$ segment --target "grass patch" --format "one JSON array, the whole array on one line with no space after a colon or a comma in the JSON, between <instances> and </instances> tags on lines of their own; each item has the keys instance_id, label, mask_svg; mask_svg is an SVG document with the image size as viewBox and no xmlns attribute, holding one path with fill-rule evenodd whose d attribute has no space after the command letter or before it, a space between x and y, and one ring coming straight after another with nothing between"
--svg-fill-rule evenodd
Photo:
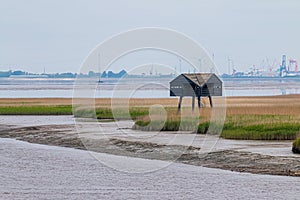
<instances>
[{"instance_id":1,"label":"grass patch","mask_svg":"<svg viewBox=\"0 0 300 200\"><path fill-rule=\"evenodd\" d=\"M292 140L296 138L299 133L300 129L300 125L298 117L294 116L286 115L267 115L263 114L259 115L255 114L253 115L233 115L227 116L227 118L222 131L221 136L226 139L232 139L255 140Z\"/></svg>"},{"instance_id":2,"label":"grass patch","mask_svg":"<svg viewBox=\"0 0 300 200\"><path fill-rule=\"evenodd\" d=\"M115 109L112 113L112 110L108 108L96 108L96 112L92 109L74 109L74 117L92 118L105 119L136 119L139 117L145 116L149 114L148 108L142 107L134 107L129 109L129 113L125 109L119 108L121 109ZM0 106L0 115L73 115L72 105L53 105L49 106L41 105L34 105L30 106Z\"/></svg>"},{"instance_id":3,"label":"grass patch","mask_svg":"<svg viewBox=\"0 0 300 200\"><path fill-rule=\"evenodd\" d=\"M126 120L127 119L136 119L140 117L147 116L149 113L148 108L142 107L133 107L128 110L123 108L118 108L111 110L113 109L105 108L97 108L96 111L96 115L97 119L115 119L117 120L122 119Z\"/></svg>"},{"instance_id":4,"label":"grass patch","mask_svg":"<svg viewBox=\"0 0 300 200\"><path fill-rule=\"evenodd\" d=\"M71 105L55 106L47 106L39 105L36 105L32 106L8 106L0 107L0 115L72 115L72 107Z\"/></svg>"},{"instance_id":5,"label":"grass patch","mask_svg":"<svg viewBox=\"0 0 300 200\"><path fill-rule=\"evenodd\" d=\"M300 151L300 138L297 138L293 143L292 149L293 153L298 153L299 155Z\"/></svg>"},{"instance_id":6,"label":"grass patch","mask_svg":"<svg viewBox=\"0 0 300 200\"><path fill-rule=\"evenodd\" d=\"M199 121L198 119L188 118L181 121L178 119L174 120L166 120L165 122L162 120L151 120L153 121L147 120L140 120L136 121L133 127L133 129L137 130L150 131L194 131L196 132L198 125Z\"/></svg>"},{"instance_id":7,"label":"grass patch","mask_svg":"<svg viewBox=\"0 0 300 200\"><path fill-rule=\"evenodd\" d=\"M262 124L258 125L242 126L234 126L231 124L225 124L223 130L220 136L226 139L232 139L253 140L292 140L296 138L299 132L300 128L300 124L290 124L287 123L283 124Z\"/></svg>"},{"instance_id":8,"label":"grass patch","mask_svg":"<svg viewBox=\"0 0 300 200\"><path fill-rule=\"evenodd\" d=\"M185 131L194 131L195 127L197 127L197 133L204 134L210 133L211 134L218 133L218 130L222 130L220 137L227 139L254 140L292 140L296 138L299 134L300 130L300 126L299 119L296 117L284 115L283 116L271 115L232 115L228 116L224 124L223 129L217 124L213 124L207 121L207 117L202 119L198 118L198 122L195 123L196 119L186 119L181 122L179 117L168 118L164 124L154 119L152 121L148 118L139 119L132 128L147 131L178 131L179 129Z\"/></svg>"},{"instance_id":9,"label":"grass patch","mask_svg":"<svg viewBox=\"0 0 300 200\"><path fill-rule=\"evenodd\" d=\"M211 134L215 134L216 132L220 127L216 124L212 124L208 122L204 122L200 123L198 119L193 118L190 118L186 119L181 120L183 121L177 120L166 120L164 124L162 121L152 120L153 121L148 120L144 121L145 120L140 120L136 121L133 127L134 130L153 131L189 131L201 134L205 134L209 133Z\"/></svg>"},{"instance_id":10,"label":"grass patch","mask_svg":"<svg viewBox=\"0 0 300 200\"><path fill-rule=\"evenodd\" d=\"M128 110L124 108L118 108L111 110L113 109L107 108L96 108L96 110L92 109L75 109L74 114L75 117L92 118L96 118L101 120L104 119L119 120L124 119L122 120L131 119L136 119L140 117L147 116L149 113L148 108L142 107L133 107Z\"/></svg>"}]
</instances>

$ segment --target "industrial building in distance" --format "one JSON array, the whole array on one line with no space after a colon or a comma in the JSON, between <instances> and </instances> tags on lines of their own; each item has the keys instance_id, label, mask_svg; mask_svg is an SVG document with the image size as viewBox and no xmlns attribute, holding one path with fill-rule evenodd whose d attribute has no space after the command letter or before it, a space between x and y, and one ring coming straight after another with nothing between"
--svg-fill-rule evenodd
<instances>
[{"instance_id":1,"label":"industrial building in distance","mask_svg":"<svg viewBox=\"0 0 300 200\"><path fill-rule=\"evenodd\" d=\"M251 69L247 72L243 72L237 71L237 70L234 66L230 66L230 59L228 59L229 65L228 69L232 68L232 72L231 72L227 74L222 74L221 77L224 78L262 78L260 77L267 78L277 78L275 77L284 78L289 78L296 77L300 78L300 73L298 68L298 64L297 60L290 58L288 61L286 55L282 55L282 59L280 64L275 62L266 69L261 69L254 66L250 68Z\"/></svg>"}]
</instances>

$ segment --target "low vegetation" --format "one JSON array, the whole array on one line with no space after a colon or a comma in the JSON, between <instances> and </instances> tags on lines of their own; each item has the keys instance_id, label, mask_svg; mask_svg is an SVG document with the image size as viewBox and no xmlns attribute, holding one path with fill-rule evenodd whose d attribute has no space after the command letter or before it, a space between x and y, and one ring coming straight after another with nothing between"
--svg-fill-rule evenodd
<instances>
[{"instance_id":1,"label":"low vegetation","mask_svg":"<svg viewBox=\"0 0 300 200\"><path fill-rule=\"evenodd\" d=\"M278 124L262 125L240 126L235 126L227 122L225 122L223 129L221 133L221 137L227 139L253 140L292 140L296 138L299 133L300 128L300 124ZM191 124L183 122L184 125L180 124L180 121L169 121L167 120L162 128L159 129L162 131L179 131L177 130L186 131L193 131L195 128L195 126ZM159 122L142 121L138 120L133 127L134 129L138 129L146 131L158 131L157 127ZM196 127L197 133L204 134L208 133L209 129L211 125L208 121L200 124ZM181 129L178 127L182 127Z\"/></svg>"},{"instance_id":2,"label":"low vegetation","mask_svg":"<svg viewBox=\"0 0 300 200\"><path fill-rule=\"evenodd\" d=\"M293 143L292 149L293 153L298 153L299 155L300 151L300 138L297 138Z\"/></svg>"},{"instance_id":3,"label":"low vegetation","mask_svg":"<svg viewBox=\"0 0 300 200\"><path fill-rule=\"evenodd\" d=\"M198 126L198 121L197 119L189 118L187 119L182 120L184 121L176 120L166 120L165 122L162 120L151 120L153 121L147 120L140 120L136 121L133 127L133 129L135 129L147 131L190 131L196 131L196 130Z\"/></svg>"},{"instance_id":4,"label":"low vegetation","mask_svg":"<svg viewBox=\"0 0 300 200\"><path fill-rule=\"evenodd\" d=\"M296 138L299 132L300 128L300 124L290 124L288 123L284 124L278 123L280 124L273 123L275 124L268 124L264 125L262 124L258 125L244 126L234 126L231 124L226 123L223 130L221 134L221 137L228 139L233 139L254 140L292 140Z\"/></svg>"},{"instance_id":5,"label":"low vegetation","mask_svg":"<svg viewBox=\"0 0 300 200\"><path fill-rule=\"evenodd\" d=\"M24 106L4 106L0 107L0 115L72 115L72 106L70 105L61 105L63 106L57 105L53 106L35 105L26 106L22 105Z\"/></svg>"},{"instance_id":6,"label":"low vegetation","mask_svg":"<svg viewBox=\"0 0 300 200\"><path fill-rule=\"evenodd\" d=\"M133 107L128 110L123 108L112 109L108 108L104 108L88 109L74 109L74 116L77 117L92 118L103 119L120 120L133 119L137 119L138 117L147 116L149 113L149 109L145 107Z\"/></svg>"},{"instance_id":7,"label":"low vegetation","mask_svg":"<svg viewBox=\"0 0 300 200\"><path fill-rule=\"evenodd\" d=\"M97 118L101 120L120 119L134 119L136 122L133 128L148 131L156 131L160 130L165 131L191 131L203 134L213 132L215 127L219 127L221 125L209 123L211 114L211 108L201 108L200 115L188 115L184 117L177 114L177 110L175 106L177 103L177 98L169 98L165 99L130 99L129 104L129 112L122 108L117 108L111 111L111 99L96 99L96 110L90 109L74 109L72 113L71 99L40 99L36 100L30 99L19 99L15 102L3 99L0 100L0 115L69 115L74 114L75 117L90 117ZM242 97L228 98L227 103L226 120L220 136L229 139L268 140L289 140L296 139L300 131L300 107L299 96L293 96L265 97ZM161 104L165 109L164 113L158 109L158 113L151 113L150 105ZM183 109L190 110L191 100L186 98L183 103ZM166 114L166 118L162 118Z\"/></svg>"},{"instance_id":8,"label":"low vegetation","mask_svg":"<svg viewBox=\"0 0 300 200\"><path fill-rule=\"evenodd\" d=\"M228 139L233 139L256 140L292 140L296 138L299 133L300 129L299 117L295 116L285 115L260 115L254 114L256 115L233 115L227 116L227 118L221 134L221 137Z\"/></svg>"},{"instance_id":9,"label":"low vegetation","mask_svg":"<svg viewBox=\"0 0 300 200\"><path fill-rule=\"evenodd\" d=\"M231 115L226 118L220 137L227 139L255 140L293 140L299 135L300 131L300 125L299 118L285 115ZM185 131L194 131L196 126L197 133L204 134L208 133L210 130L210 134L214 134L213 130L216 130L213 128L219 126L216 124L212 124L207 121L207 117L203 117L203 121L199 118L197 123L195 123L195 120L185 120L184 119L182 123L179 116L177 119L173 117L174 118L166 120L163 126L158 126L161 122L153 120L151 122L149 118L144 118L137 120L133 128L148 131L157 131L157 128L159 128L163 131L176 131L180 130Z\"/></svg>"}]
</instances>

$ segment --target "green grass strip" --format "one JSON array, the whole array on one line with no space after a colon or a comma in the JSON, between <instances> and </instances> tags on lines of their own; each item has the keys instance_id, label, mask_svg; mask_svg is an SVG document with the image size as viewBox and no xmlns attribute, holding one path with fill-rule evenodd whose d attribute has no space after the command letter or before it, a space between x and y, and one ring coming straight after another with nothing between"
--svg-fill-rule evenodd
<instances>
[{"instance_id":1,"label":"green grass strip","mask_svg":"<svg viewBox=\"0 0 300 200\"><path fill-rule=\"evenodd\" d=\"M0 107L0 115L72 115L72 107L71 105L63 106L40 106L36 105L34 106L10 106Z\"/></svg>"}]
</instances>

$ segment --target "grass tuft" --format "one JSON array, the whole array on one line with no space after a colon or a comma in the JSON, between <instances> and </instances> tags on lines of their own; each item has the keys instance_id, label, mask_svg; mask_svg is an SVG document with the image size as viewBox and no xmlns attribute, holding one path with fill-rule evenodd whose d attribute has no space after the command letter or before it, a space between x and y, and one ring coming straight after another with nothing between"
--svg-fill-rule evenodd
<instances>
[{"instance_id":1,"label":"grass tuft","mask_svg":"<svg viewBox=\"0 0 300 200\"><path fill-rule=\"evenodd\" d=\"M300 154L300 138L297 138L293 143L292 149L293 153L297 153Z\"/></svg>"}]
</instances>

